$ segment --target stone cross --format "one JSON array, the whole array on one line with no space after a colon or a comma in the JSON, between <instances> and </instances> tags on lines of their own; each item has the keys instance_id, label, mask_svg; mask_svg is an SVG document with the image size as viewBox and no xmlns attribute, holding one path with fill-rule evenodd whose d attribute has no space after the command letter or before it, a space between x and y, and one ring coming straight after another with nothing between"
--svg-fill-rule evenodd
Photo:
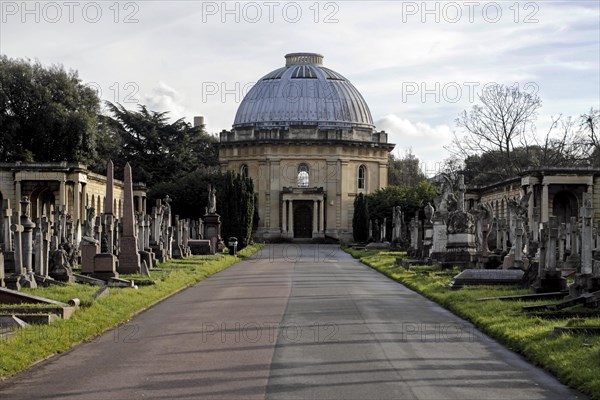
<instances>
[{"instance_id":1,"label":"stone cross","mask_svg":"<svg viewBox=\"0 0 600 400\"><path fill-rule=\"evenodd\" d=\"M13 213L13 219L16 223L11 224L10 229L12 232L14 240L14 255L15 275L21 276L26 274L23 269L22 254L21 235L23 231L23 226L18 223L19 219L18 211Z\"/></svg>"},{"instance_id":2,"label":"stone cross","mask_svg":"<svg viewBox=\"0 0 600 400\"><path fill-rule=\"evenodd\" d=\"M515 257L514 264L515 268L521 269L523 265L523 245L522 240L524 231L523 224L523 220L521 217L517 217L516 219L515 236L514 241Z\"/></svg>"},{"instance_id":3,"label":"stone cross","mask_svg":"<svg viewBox=\"0 0 600 400\"><path fill-rule=\"evenodd\" d=\"M559 227L558 240L558 244L559 254L558 258L559 262L563 262L565 260L566 238L566 232L567 228L565 223L561 223Z\"/></svg>"},{"instance_id":4,"label":"stone cross","mask_svg":"<svg viewBox=\"0 0 600 400\"><path fill-rule=\"evenodd\" d=\"M94 228L94 232L93 237L99 242L103 241L102 240L102 224L101 217L96 217L95 220Z\"/></svg>"},{"instance_id":5,"label":"stone cross","mask_svg":"<svg viewBox=\"0 0 600 400\"><path fill-rule=\"evenodd\" d=\"M47 275L49 271L49 258L50 244L51 238L50 225L47 217L43 217L42 216L40 225L41 225L42 252L43 259L43 263L42 267L46 274Z\"/></svg>"},{"instance_id":6,"label":"stone cross","mask_svg":"<svg viewBox=\"0 0 600 400\"><path fill-rule=\"evenodd\" d=\"M556 271L556 244L558 236L558 222L556 217L550 217L549 219L548 240L548 244L546 250L547 252L546 257L547 271Z\"/></svg>"},{"instance_id":7,"label":"stone cross","mask_svg":"<svg viewBox=\"0 0 600 400\"><path fill-rule=\"evenodd\" d=\"M581 238L581 274L592 274L593 270L592 249L592 220L594 212L592 202L591 194L587 193L583 193L583 205L580 209L580 216L582 221Z\"/></svg>"},{"instance_id":8,"label":"stone cross","mask_svg":"<svg viewBox=\"0 0 600 400\"><path fill-rule=\"evenodd\" d=\"M571 255L575 255L579 253L578 238L579 234L578 229L577 217L571 217L570 220L570 224L571 230L570 228L571 242Z\"/></svg>"}]
</instances>

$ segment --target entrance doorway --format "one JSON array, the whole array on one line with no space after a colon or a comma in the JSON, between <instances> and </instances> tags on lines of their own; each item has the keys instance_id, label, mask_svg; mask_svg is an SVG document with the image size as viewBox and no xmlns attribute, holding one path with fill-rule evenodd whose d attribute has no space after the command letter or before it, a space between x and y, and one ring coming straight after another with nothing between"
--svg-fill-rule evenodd
<instances>
[{"instance_id":1,"label":"entrance doorway","mask_svg":"<svg viewBox=\"0 0 600 400\"><path fill-rule=\"evenodd\" d=\"M572 192L568 191L561 191L554 196L553 203L553 215L557 217L558 223L569 223L571 217L577 217L578 215L577 198Z\"/></svg>"},{"instance_id":2,"label":"entrance doorway","mask_svg":"<svg viewBox=\"0 0 600 400\"><path fill-rule=\"evenodd\" d=\"M312 233L313 229L312 224L313 217L312 202L294 201L294 238L312 238Z\"/></svg>"}]
</instances>

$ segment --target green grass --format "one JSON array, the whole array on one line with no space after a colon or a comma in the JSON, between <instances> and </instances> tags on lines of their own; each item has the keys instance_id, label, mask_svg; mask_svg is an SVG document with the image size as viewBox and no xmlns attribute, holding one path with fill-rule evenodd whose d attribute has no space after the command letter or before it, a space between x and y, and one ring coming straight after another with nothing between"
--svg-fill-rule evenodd
<instances>
[{"instance_id":1,"label":"green grass","mask_svg":"<svg viewBox=\"0 0 600 400\"><path fill-rule=\"evenodd\" d=\"M48 325L31 325L16 331L14 335L0 339L0 378L9 377L54 354L61 353L82 342L91 340L107 330L127 321L137 314L169 296L214 274L237 262L240 258L227 255L217 256L195 256L180 260L173 260L157 266L160 271L151 271L151 278L156 284L137 288L110 288L107 296L101 297L94 301L92 296L100 287L81 284L70 284L66 286L54 286L23 291L47 298L64 302L77 297L81 300L81 308L69 320L60 320ZM247 257L259 249L262 245L253 245L238 253L239 257ZM137 278L138 276L120 275L125 279Z\"/></svg>"},{"instance_id":2,"label":"green grass","mask_svg":"<svg viewBox=\"0 0 600 400\"><path fill-rule=\"evenodd\" d=\"M406 268L394 265L395 259L405 254L397 252L343 248L351 255L380 272L438 303L464 319L470 321L486 334L502 343L507 347L525 356L529 361L550 371L563 383L587 394L596 400L600 400L600 335L589 335L554 333L554 326L600 326L600 317L594 316L582 318L550 318L539 315L530 315L522 311L522 306L540 304L548 301L494 300L478 301L479 298L531 293L527 289L504 286L488 286L468 287L458 290L449 290L448 285L459 270L441 270L432 266L419 266ZM584 313L589 310L580 308L572 310Z\"/></svg>"}]
</instances>

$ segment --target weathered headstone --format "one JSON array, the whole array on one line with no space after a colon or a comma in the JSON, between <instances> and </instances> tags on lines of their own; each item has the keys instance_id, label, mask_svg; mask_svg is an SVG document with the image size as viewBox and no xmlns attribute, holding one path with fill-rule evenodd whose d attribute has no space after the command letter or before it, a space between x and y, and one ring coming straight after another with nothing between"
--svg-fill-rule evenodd
<instances>
[{"instance_id":1,"label":"weathered headstone","mask_svg":"<svg viewBox=\"0 0 600 400\"><path fill-rule=\"evenodd\" d=\"M120 244L119 263L117 271L120 273L131 274L139 273L141 266L140 257L137 248L137 239L135 227L133 198L132 177L131 165L127 163L124 170L124 191L123 214L122 220L123 226L123 234L120 239Z\"/></svg>"},{"instance_id":2,"label":"weathered headstone","mask_svg":"<svg viewBox=\"0 0 600 400\"><path fill-rule=\"evenodd\" d=\"M468 285L518 285L522 283L524 271L520 270L493 270L471 269L466 269L454 277L454 279L450 285L451 289L458 289Z\"/></svg>"},{"instance_id":3,"label":"weathered headstone","mask_svg":"<svg viewBox=\"0 0 600 400\"><path fill-rule=\"evenodd\" d=\"M560 269L557 268L557 262L556 258L557 252L557 242L559 234L559 225L556 217L550 217L548 223L542 225L544 226L541 232L541 237L542 243L540 253L540 265L538 269L538 276L531 288L537 293L555 292L566 290L566 279L562 277Z\"/></svg>"},{"instance_id":4,"label":"weathered headstone","mask_svg":"<svg viewBox=\"0 0 600 400\"><path fill-rule=\"evenodd\" d=\"M459 189L456 210L449 212L447 226L447 251L442 262L442 266L452 266L454 265L468 268L476 263L476 243L474 217L472 214L464 211L464 193L466 189L463 175L459 175Z\"/></svg>"},{"instance_id":5,"label":"weathered headstone","mask_svg":"<svg viewBox=\"0 0 600 400\"><path fill-rule=\"evenodd\" d=\"M570 297L574 298L586 293L592 293L600 290L600 276L594 274L594 265L592 257L592 222L594 213L591 193L583 193L583 203L579 214L582 222L581 231L581 264L575 278L575 283L569 287Z\"/></svg>"}]
</instances>

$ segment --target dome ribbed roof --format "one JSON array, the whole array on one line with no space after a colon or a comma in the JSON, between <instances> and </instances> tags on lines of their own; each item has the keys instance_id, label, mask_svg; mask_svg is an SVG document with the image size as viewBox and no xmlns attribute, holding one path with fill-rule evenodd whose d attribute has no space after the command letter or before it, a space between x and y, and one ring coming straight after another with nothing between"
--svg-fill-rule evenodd
<instances>
[{"instance_id":1,"label":"dome ribbed roof","mask_svg":"<svg viewBox=\"0 0 600 400\"><path fill-rule=\"evenodd\" d=\"M323 55L311 53L293 53L285 56L287 66L275 70L262 77L252 88L244 98L239 107L234 122L234 128L248 126L259 128L286 128L292 125L317 125L324 128L344 128L357 127L374 128L371 113L365 101L359 92L348 80L338 73L322 66Z\"/></svg>"}]
</instances>

